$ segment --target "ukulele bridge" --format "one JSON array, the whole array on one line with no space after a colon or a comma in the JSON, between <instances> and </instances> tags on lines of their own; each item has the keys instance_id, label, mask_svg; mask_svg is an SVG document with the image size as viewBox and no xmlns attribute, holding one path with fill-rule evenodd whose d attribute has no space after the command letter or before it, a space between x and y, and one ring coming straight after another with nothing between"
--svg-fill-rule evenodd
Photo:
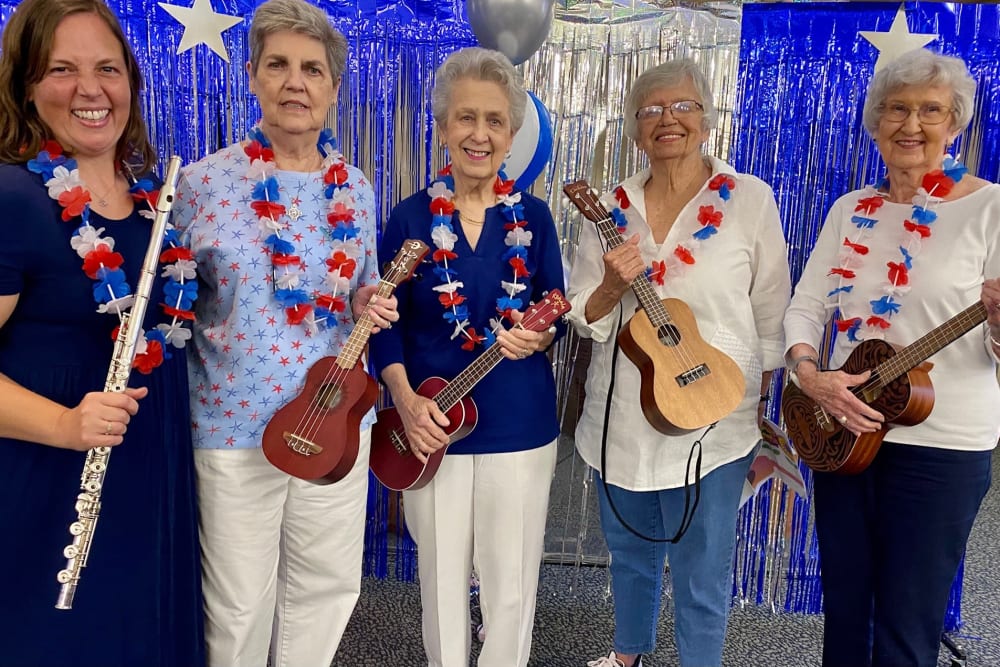
<instances>
[{"instance_id":1,"label":"ukulele bridge","mask_svg":"<svg viewBox=\"0 0 1000 667\"><path fill-rule=\"evenodd\" d=\"M685 387L700 379L701 379L710 375L711 371L707 364L702 363L697 366L682 373L676 376L675 379L680 387Z\"/></svg>"},{"instance_id":2,"label":"ukulele bridge","mask_svg":"<svg viewBox=\"0 0 1000 667\"><path fill-rule=\"evenodd\" d=\"M396 450L401 455L406 455L410 453L409 447L405 440L405 432L403 433L393 430L389 437L391 443Z\"/></svg>"},{"instance_id":3,"label":"ukulele bridge","mask_svg":"<svg viewBox=\"0 0 1000 667\"><path fill-rule=\"evenodd\" d=\"M288 447L294 451L305 456L309 456L323 452L323 447L307 439L295 434L286 431L282 434Z\"/></svg>"}]
</instances>

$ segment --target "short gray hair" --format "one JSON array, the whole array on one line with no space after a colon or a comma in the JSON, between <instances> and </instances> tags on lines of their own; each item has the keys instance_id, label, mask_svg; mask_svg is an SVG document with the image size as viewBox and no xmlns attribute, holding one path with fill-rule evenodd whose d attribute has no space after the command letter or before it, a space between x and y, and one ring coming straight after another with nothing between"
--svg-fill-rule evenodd
<instances>
[{"instance_id":1,"label":"short gray hair","mask_svg":"<svg viewBox=\"0 0 1000 667\"><path fill-rule=\"evenodd\" d=\"M709 82L703 71L692 59L676 59L661 64L646 70L635 79L625 101L624 118L624 134L634 140L638 138L637 124L635 114L653 92L663 88L679 85L686 78L690 80L701 99L697 100L703 106L702 129L706 131L716 127L718 120L718 114Z\"/></svg>"},{"instance_id":2,"label":"short gray hair","mask_svg":"<svg viewBox=\"0 0 1000 667\"><path fill-rule=\"evenodd\" d=\"M289 31L316 39L324 45L328 63L334 83L338 81L345 72L348 46L345 37L331 25L326 14L317 7L302 0L267 0L256 9L251 24L249 36L251 70L255 75L262 54L266 38L271 34L283 31Z\"/></svg>"},{"instance_id":3,"label":"short gray hair","mask_svg":"<svg viewBox=\"0 0 1000 667\"><path fill-rule=\"evenodd\" d=\"M881 116L881 108L892 93L906 87L940 86L951 89L953 100L952 130L960 132L965 130L971 122L976 85L964 61L958 58L937 54L925 49L918 49L900 56L874 75L869 86L863 112L863 123L866 130L872 137L876 136Z\"/></svg>"},{"instance_id":4,"label":"short gray hair","mask_svg":"<svg viewBox=\"0 0 1000 667\"><path fill-rule=\"evenodd\" d=\"M509 103L512 129L516 132L520 129L524 121L527 101L527 97L522 78L505 55L497 51L476 47L467 47L454 52L437 68L432 95L432 114L437 124L442 127L446 125L453 89L456 82L461 79L469 79L497 83L504 91Z\"/></svg>"}]
</instances>

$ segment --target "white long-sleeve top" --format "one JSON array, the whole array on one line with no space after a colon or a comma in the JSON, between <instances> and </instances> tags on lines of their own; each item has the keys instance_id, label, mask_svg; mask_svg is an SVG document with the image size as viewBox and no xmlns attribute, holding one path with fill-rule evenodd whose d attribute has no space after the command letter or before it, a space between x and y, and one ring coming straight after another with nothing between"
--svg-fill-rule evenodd
<instances>
[{"instance_id":1,"label":"white long-sleeve top","mask_svg":"<svg viewBox=\"0 0 1000 667\"><path fill-rule=\"evenodd\" d=\"M756 420L762 371L783 365L782 318L789 299L790 285L785 243L772 189L754 176L736 173L728 164L712 158L713 175L727 173L736 183L717 234L702 242L694 252L695 262L680 276L666 278L663 285L652 284L660 298L679 298L693 310L701 337L736 360L746 380L744 398L735 411L721 421L704 439L701 475L747 454L760 438ZM640 403L640 375L636 366L619 349L607 442L607 482L636 492L683 487L689 451L703 430L671 437L654 430L643 416ZM617 308L599 320L587 324L584 306L601 282L604 272L603 255L605 251L595 226L587 222L581 230L578 249L572 269L568 295L573 308L568 317L581 336L593 339L593 351L586 384L586 398L575 436L577 449L588 465L600 470L604 416L619 315ZM656 245L646 221L643 188L651 173L646 169L622 183L634 209L625 236L640 235L640 252L646 262L669 260L676 246L701 227L697 219L699 207L711 203L719 208L719 197L706 186L684 207L662 244ZM627 291L619 305L624 323L638 308L634 292Z\"/></svg>"},{"instance_id":2,"label":"white long-sleeve top","mask_svg":"<svg viewBox=\"0 0 1000 667\"><path fill-rule=\"evenodd\" d=\"M910 217L914 206L886 201L871 217L878 220L870 235L863 235L851 221L860 198L877 194L870 187L844 195L832 205L797 287L784 321L787 347L806 342L819 350L823 328L840 304L840 319L859 317L865 320L872 315L870 301L882 298L887 280L887 262L900 262L900 246L906 244L902 222ZM930 207L939 217L931 226L933 234L922 242L909 271L910 292L899 296L900 310L890 318L891 327L880 337L895 345L906 346L979 301L983 279L1000 277L1000 185L991 184L956 200L941 202ZM893 428L886 437L888 441L958 450L978 451L995 448L1000 430L1000 392L986 324L977 327L930 358L934 365L929 375L935 391L935 405L929 417L917 426ZM834 266L841 266L845 238L853 242L859 237L869 249L856 268L852 291L827 295L845 284L837 275L827 275ZM837 335L829 367L840 368L857 345L844 334ZM857 334L860 339L875 337L871 330L863 325Z\"/></svg>"}]
</instances>

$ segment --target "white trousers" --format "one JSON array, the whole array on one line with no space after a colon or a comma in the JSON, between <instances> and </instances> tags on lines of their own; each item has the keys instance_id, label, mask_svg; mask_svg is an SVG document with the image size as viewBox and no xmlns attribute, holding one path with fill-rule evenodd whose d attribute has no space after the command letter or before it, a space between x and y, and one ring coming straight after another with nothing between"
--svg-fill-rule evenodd
<instances>
[{"instance_id":1,"label":"white trousers","mask_svg":"<svg viewBox=\"0 0 1000 667\"><path fill-rule=\"evenodd\" d=\"M349 475L335 484L320 486L292 477L270 465L260 449L222 450L197 449L195 455L199 502L206 640L209 667L267 667L269 650L272 667L329 667L360 593L371 429L362 430L358 458Z\"/></svg>"},{"instance_id":2,"label":"white trousers","mask_svg":"<svg viewBox=\"0 0 1000 667\"><path fill-rule=\"evenodd\" d=\"M543 447L521 452L483 455L446 455L438 472L429 484L420 490L404 492L405 521L418 546L418 564L423 612L422 623L423 640L430 667L468 667L471 647L470 576L474 561L480 584L480 599L486 637L478 662L479 667L525 667L529 658L550 485L556 460L555 440Z\"/></svg>"}]
</instances>

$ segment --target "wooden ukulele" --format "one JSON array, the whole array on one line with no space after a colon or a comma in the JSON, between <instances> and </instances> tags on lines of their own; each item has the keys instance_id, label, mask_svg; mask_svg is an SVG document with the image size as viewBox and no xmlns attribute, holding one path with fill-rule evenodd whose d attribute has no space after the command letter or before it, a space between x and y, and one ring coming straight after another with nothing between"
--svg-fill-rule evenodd
<instances>
[{"instance_id":1,"label":"wooden ukulele","mask_svg":"<svg viewBox=\"0 0 1000 667\"><path fill-rule=\"evenodd\" d=\"M428 455L427 462L422 464L412 453L402 421L396 407L379 410L372 434L370 468L382 484L391 489L398 490L419 489L428 483L437 471L446 452L448 445ZM449 437L449 446L467 435L475 428L478 418L478 409L469 394L475 385L504 359L499 342L495 342L450 382L438 377L430 377L424 380L416 390L416 394L433 399L439 408L448 417L450 424L443 428ZM546 330L561 316L570 310L570 304L558 289L549 292L540 303L529 307L516 327L537 332Z\"/></svg>"},{"instance_id":2,"label":"wooden ukulele","mask_svg":"<svg viewBox=\"0 0 1000 667\"><path fill-rule=\"evenodd\" d=\"M271 464L290 475L318 484L329 484L340 480L351 470L358 456L360 421L373 406L378 395L378 384L367 372L360 360L373 325L367 307L345 343L339 355L321 358L307 372L304 386L299 395L276 412L264 430L262 442L263 453ZM406 240L381 280L375 295L384 298L391 296L396 286L411 276L415 267L429 251L428 246L422 240Z\"/></svg>"},{"instance_id":3,"label":"wooden ukulele","mask_svg":"<svg viewBox=\"0 0 1000 667\"><path fill-rule=\"evenodd\" d=\"M885 419L882 429L857 436L792 383L787 384L782 394L782 408L786 429L802 460L815 471L854 474L862 472L873 460L888 432L894 426L912 426L926 419L934 406L934 392L929 374L932 365L927 359L987 319L987 311L982 302L978 302L904 348L900 349L882 340L867 340L860 343L851 353L840 370L852 374L859 374L871 369L870 379L852 389L853 394L883 414Z\"/></svg>"},{"instance_id":4,"label":"wooden ukulele","mask_svg":"<svg viewBox=\"0 0 1000 667\"><path fill-rule=\"evenodd\" d=\"M693 314L685 302L672 298L660 300L648 278L641 274L632 281L631 286L640 306L617 336L621 348L641 373L640 404L647 421L659 432L670 435L682 434L721 420L736 408L744 397L745 381L739 366L728 356L702 339ZM565 185L564 192L583 214L594 223L608 248L615 248L625 243L615 223L585 180Z\"/></svg>"}]
</instances>

